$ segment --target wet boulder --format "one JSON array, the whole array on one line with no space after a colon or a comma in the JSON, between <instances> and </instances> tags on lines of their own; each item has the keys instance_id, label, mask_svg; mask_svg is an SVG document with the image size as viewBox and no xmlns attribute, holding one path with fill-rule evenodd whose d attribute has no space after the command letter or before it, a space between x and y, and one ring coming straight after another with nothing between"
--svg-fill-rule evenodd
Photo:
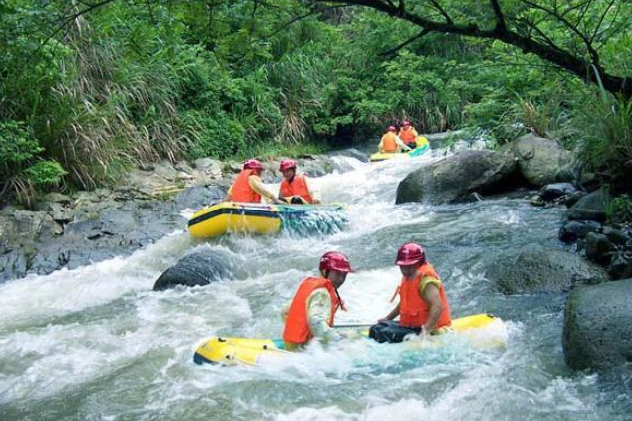
<instances>
[{"instance_id":1,"label":"wet boulder","mask_svg":"<svg viewBox=\"0 0 632 421\"><path fill-rule=\"evenodd\" d=\"M165 290L179 285L192 286L202 286L223 279L229 278L232 274L229 263L226 257L207 247L202 247L192 251L177 261L175 265L164 271L154 284L153 289L155 291Z\"/></svg>"},{"instance_id":2,"label":"wet boulder","mask_svg":"<svg viewBox=\"0 0 632 421\"><path fill-rule=\"evenodd\" d=\"M580 239L584 239L588 233L593 232L598 232L601 228L601 224L595 221L569 221L563 225L560 229L558 233L558 239L563 242L568 243L572 243Z\"/></svg>"},{"instance_id":3,"label":"wet boulder","mask_svg":"<svg viewBox=\"0 0 632 421\"><path fill-rule=\"evenodd\" d=\"M299 172L304 172L311 177L320 177L333 172L336 167L330 156L324 155L306 155L297 160Z\"/></svg>"},{"instance_id":4,"label":"wet boulder","mask_svg":"<svg viewBox=\"0 0 632 421\"><path fill-rule=\"evenodd\" d=\"M556 183L552 184L549 184L542 187L539 192L539 196L543 201L548 202L556 202L560 200L565 197L575 193L577 189L573 184L569 183Z\"/></svg>"},{"instance_id":5,"label":"wet boulder","mask_svg":"<svg viewBox=\"0 0 632 421\"><path fill-rule=\"evenodd\" d=\"M615 249L614 244L609 240L607 236L601 233L591 232L586 235L586 257L590 260L602 265L605 265L609 264L612 258L612 253Z\"/></svg>"},{"instance_id":6,"label":"wet boulder","mask_svg":"<svg viewBox=\"0 0 632 421\"><path fill-rule=\"evenodd\" d=\"M590 262L575 254L562 250L546 248L539 246L528 246L521 249L507 251L500 255L494 257L493 262L487 267L486 274L487 278L494 282L501 292L508 295L523 293L554 293L567 291L578 285L599 283L608 279L608 274L603 268Z\"/></svg>"},{"instance_id":7,"label":"wet boulder","mask_svg":"<svg viewBox=\"0 0 632 421\"><path fill-rule=\"evenodd\" d=\"M610 196L607 190L603 188L601 188L581 198L569 209L568 218L571 220L592 220L602 222L606 220L606 211L607 205L610 201Z\"/></svg>"},{"instance_id":8,"label":"wet boulder","mask_svg":"<svg viewBox=\"0 0 632 421\"><path fill-rule=\"evenodd\" d=\"M222 178L222 165L221 161L208 158L201 158L194 161L195 168L200 171L204 172L205 174L211 178Z\"/></svg>"},{"instance_id":9,"label":"wet boulder","mask_svg":"<svg viewBox=\"0 0 632 421\"><path fill-rule=\"evenodd\" d=\"M516 185L516 162L514 157L510 154L486 150L464 150L412 172L398 185L396 199L397 204L412 202L426 202L433 204L453 203L467 201L471 194L475 192L483 195L500 193L513 189Z\"/></svg>"},{"instance_id":10,"label":"wet boulder","mask_svg":"<svg viewBox=\"0 0 632 421\"><path fill-rule=\"evenodd\" d=\"M563 338L563 347L565 359L568 366L574 369L593 369L599 371L631 363L632 359L632 308L632 278L579 288L571 292L567 299L564 317Z\"/></svg>"},{"instance_id":11,"label":"wet boulder","mask_svg":"<svg viewBox=\"0 0 632 421\"><path fill-rule=\"evenodd\" d=\"M187 208L194 209L198 209L206 207L212 204L221 202L226 195L226 190L217 186L196 186L184 190L175 197L173 199L177 207L181 209Z\"/></svg>"},{"instance_id":12,"label":"wet boulder","mask_svg":"<svg viewBox=\"0 0 632 421\"><path fill-rule=\"evenodd\" d=\"M611 263L608 268L608 272L612 279L626 279L632 277L632 254L628 254L622 251L614 252Z\"/></svg>"},{"instance_id":13,"label":"wet boulder","mask_svg":"<svg viewBox=\"0 0 632 421\"><path fill-rule=\"evenodd\" d=\"M63 233L63 227L52 218L50 214L44 211L6 210L0 213L0 282L10 279L24 276L35 267L42 254L38 247L38 241L58 241L58 237Z\"/></svg>"},{"instance_id":14,"label":"wet boulder","mask_svg":"<svg viewBox=\"0 0 632 421\"><path fill-rule=\"evenodd\" d=\"M575 155L571 152L565 149L556 141L545 138L538 137L532 134L527 134L509 143L502 148L503 151L510 151L517 157L519 169L524 177L532 186L541 187L552 183L563 182L569 182L576 179L576 173L577 161Z\"/></svg>"},{"instance_id":15,"label":"wet boulder","mask_svg":"<svg viewBox=\"0 0 632 421\"><path fill-rule=\"evenodd\" d=\"M626 232L622 229L617 229L610 226L604 226L602 232L612 243L618 246L625 246L632 238L629 233Z\"/></svg>"}]
</instances>

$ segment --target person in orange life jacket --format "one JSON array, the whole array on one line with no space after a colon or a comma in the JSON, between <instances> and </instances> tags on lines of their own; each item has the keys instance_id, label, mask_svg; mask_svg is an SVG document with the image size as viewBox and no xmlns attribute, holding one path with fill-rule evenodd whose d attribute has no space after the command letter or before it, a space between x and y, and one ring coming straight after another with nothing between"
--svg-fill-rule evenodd
<instances>
[{"instance_id":1,"label":"person in orange life jacket","mask_svg":"<svg viewBox=\"0 0 632 421\"><path fill-rule=\"evenodd\" d=\"M410 147L406 146L400 138L396 135L397 129L393 126L388 126L386 133L382 137L378 146L378 151L381 153L395 153L399 152L403 150L407 151L411 150Z\"/></svg>"},{"instance_id":2,"label":"person in orange life jacket","mask_svg":"<svg viewBox=\"0 0 632 421\"><path fill-rule=\"evenodd\" d=\"M305 174L296 174L297 167L296 162L290 159L285 159L280 164L279 170L280 170L283 176L283 180L281 182L279 193L279 199L292 204L321 204L320 199L317 192L313 191L308 187Z\"/></svg>"},{"instance_id":3,"label":"person in orange life jacket","mask_svg":"<svg viewBox=\"0 0 632 421\"><path fill-rule=\"evenodd\" d=\"M303 280L294 296L288 309L284 313L285 323L283 338L286 350L296 350L307 344L312 338L317 338L324 344L338 335L332 329L335 315L338 309L346 310L337 289L345 282L347 274L352 271L348 257L339 252L329 251L320 258L319 267L320 277L308 277Z\"/></svg>"},{"instance_id":4,"label":"person in orange life jacket","mask_svg":"<svg viewBox=\"0 0 632 421\"><path fill-rule=\"evenodd\" d=\"M400 296L400 303L384 318L379 320L377 325L371 327L370 336L380 342L401 342L405 336L411 333L420 334L434 334L441 333L449 329L451 324L450 309L442 282L433 267L426 261L425 252L421 246L415 243L406 243L400 247L395 264L399 266L403 276L397 292ZM400 315L399 323L395 325L393 320Z\"/></svg>"},{"instance_id":5,"label":"person in orange life jacket","mask_svg":"<svg viewBox=\"0 0 632 421\"><path fill-rule=\"evenodd\" d=\"M231 187L228 191L224 201L229 201L247 203L260 203L262 196L276 204L284 203L275 197L273 193L264 185L260 177L263 170L262 164L257 159L249 159L244 162L243 168L234 181Z\"/></svg>"},{"instance_id":6,"label":"person in orange life jacket","mask_svg":"<svg viewBox=\"0 0 632 421\"><path fill-rule=\"evenodd\" d=\"M416 140L418 136L418 133L415 128L411 124L407 119L403 121L403 124L399 131L398 135L405 145L412 149L415 149L417 145Z\"/></svg>"}]
</instances>

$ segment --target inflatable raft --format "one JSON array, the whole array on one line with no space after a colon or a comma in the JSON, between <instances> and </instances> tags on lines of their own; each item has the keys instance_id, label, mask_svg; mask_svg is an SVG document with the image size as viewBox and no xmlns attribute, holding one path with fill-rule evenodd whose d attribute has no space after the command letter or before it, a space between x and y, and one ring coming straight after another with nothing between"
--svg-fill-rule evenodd
<instances>
[{"instance_id":1,"label":"inflatable raft","mask_svg":"<svg viewBox=\"0 0 632 421\"><path fill-rule=\"evenodd\" d=\"M283 341L279 339L257 339L226 337L212 337L196 349L193 359L196 364L213 363L220 363L228 365L257 365L264 357L277 357L291 352L285 350ZM452 328L454 332L461 333L475 329L480 329L489 327L493 324L501 325L504 329L504 322L499 318L486 314L480 314L454 319L452 321ZM368 330L362 330L361 335L368 337ZM498 345L498 343L491 344Z\"/></svg>"},{"instance_id":2,"label":"inflatable raft","mask_svg":"<svg viewBox=\"0 0 632 421\"><path fill-rule=\"evenodd\" d=\"M343 205L273 205L231 202L224 202L196 212L189 220L187 226L188 230L195 238L213 238L231 232L257 234L271 234L279 232L283 229L293 232L304 233L328 233L340 230L347 223Z\"/></svg>"},{"instance_id":3,"label":"inflatable raft","mask_svg":"<svg viewBox=\"0 0 632 421\"><path fill-rule=\"evenodd\" d=\"M423 136L419 136L416 141L417 147L411 151L399 153L375 153L370 156L370 162L378 162L386 160L395 159L407 159L419 157L425 153L430 149L428 140Z\"/></svg>"}]
</instances>

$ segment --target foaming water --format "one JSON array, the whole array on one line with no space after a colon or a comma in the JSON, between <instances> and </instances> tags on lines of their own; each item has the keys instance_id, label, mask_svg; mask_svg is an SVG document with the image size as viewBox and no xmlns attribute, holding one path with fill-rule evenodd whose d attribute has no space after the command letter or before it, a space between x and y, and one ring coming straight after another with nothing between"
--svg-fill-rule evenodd
<instances>
[{"instance_id":1,"label":"foaming water","mask_svg":"<svg viewBox=\"0 0 632 421\"><path fill-rule=\"evenodd\" d=\"M560 247L555 237L562 211L558 209L537 209L520 200L497 200L463 205L433 206L422 204L394 205L397 185L409 172L442 158L443 150L414 160L369 164L346 156L335 157L337 172L311 180L327 202L345 203L348 223L344 230L328 234L307 235L285 232L273 237L226 236L206 243L191 239L185 231L176 232L131 255L45 276L32 276L0 285L0 419L80 419L355 420L464 420L471 419L629 420L630 372L613 373L606 378L566 369L561 348L564 297L560 295L503 296L485 276L483 263L507 248L533 245ZM401 277L393 262L398 245L406 241L420 241L443 278L455 317L487 312L506 320L480 331L394 345L378 344L348 333L326 345L313 343L302 353L266 358L259 367L195 366L191 354L202 341L212 335L278 338L282 330L282 315L301 279L313 273L320 255L328 249L342 250L349 255L356 270L339 290L349 310L338 314L336 323L372 323L387 314L395 304L390 301ZM202 246L218 253L231 265L232 277L203 287L150 291L159 274L188 252ZM182 210L183 226L192 211Z\"/></svg>"}]
</instances>

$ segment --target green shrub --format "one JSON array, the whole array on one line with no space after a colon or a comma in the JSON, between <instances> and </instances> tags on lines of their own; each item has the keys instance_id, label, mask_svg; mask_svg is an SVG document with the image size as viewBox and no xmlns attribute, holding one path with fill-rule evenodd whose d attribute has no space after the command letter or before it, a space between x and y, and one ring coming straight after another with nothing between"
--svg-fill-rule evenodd
<instances>
[{"instance_id":1,"label":"green shrub","mask_svg":"<svg viewBox=\"0 0 632 421\"><path fill-rule=\"evenodd\" d=\"M247 134L243 126L237 121L224 113L220 113L214 116L208 116L203 113L196 111L189 111L184 119L189 137L193 140L191 148L186 152L191 159L206 157L211 157L219 159L224 159L232 156L245 149L248 142Z\"/></svg>"},{"instance_id":2,"label":"green shrub","mask_svg":"<svg viewBox=\"0 0 632 421\"><path fill-rule=\"evenodd\" d=\"M29 131L24 123L10 120L8 121L0 122L0 178L5 179L20 172L34 158L43 151L43 149Z\"/></svg>"},{"instance_id":3,"label":"green shrub","mask_svg":"<svg viewBox=\"0 0 632 421\"><path fill-rule=\"evenodd\" d=\"M609 222L617 222L621 223L632 222L632 200L629 195L625 194L615 198L610 202L608 204L606 208L606 217Z\"/></svg>"},{"instance_id":4,"label":"green shrub","mask_svg":"<svg viewBox=\"0 0 632 421\"><path fill-rule=\"evenodd\" d=\"M602 90L599 94L587 94L582 102L575 105L573 122L578 131L575 142L579 149L581 158L593 169L600 172L613 187L615 193L632 192L632 186L629 181L632 176L632 99L616 98Z\"/></svg>"},{"instance_id":5,"label":"green shrub","mask_svg":"<svg viewBox=\"0 0 632 421\"><path fill-rule=\"evenodd\" d=\"M62 181L64 176L68 174L58 162L47 160L41 160L25 170L25 173L32 184L35 188L41 189L52 186L55 187L59 186Z\"/></svg>"}]
</instances>

